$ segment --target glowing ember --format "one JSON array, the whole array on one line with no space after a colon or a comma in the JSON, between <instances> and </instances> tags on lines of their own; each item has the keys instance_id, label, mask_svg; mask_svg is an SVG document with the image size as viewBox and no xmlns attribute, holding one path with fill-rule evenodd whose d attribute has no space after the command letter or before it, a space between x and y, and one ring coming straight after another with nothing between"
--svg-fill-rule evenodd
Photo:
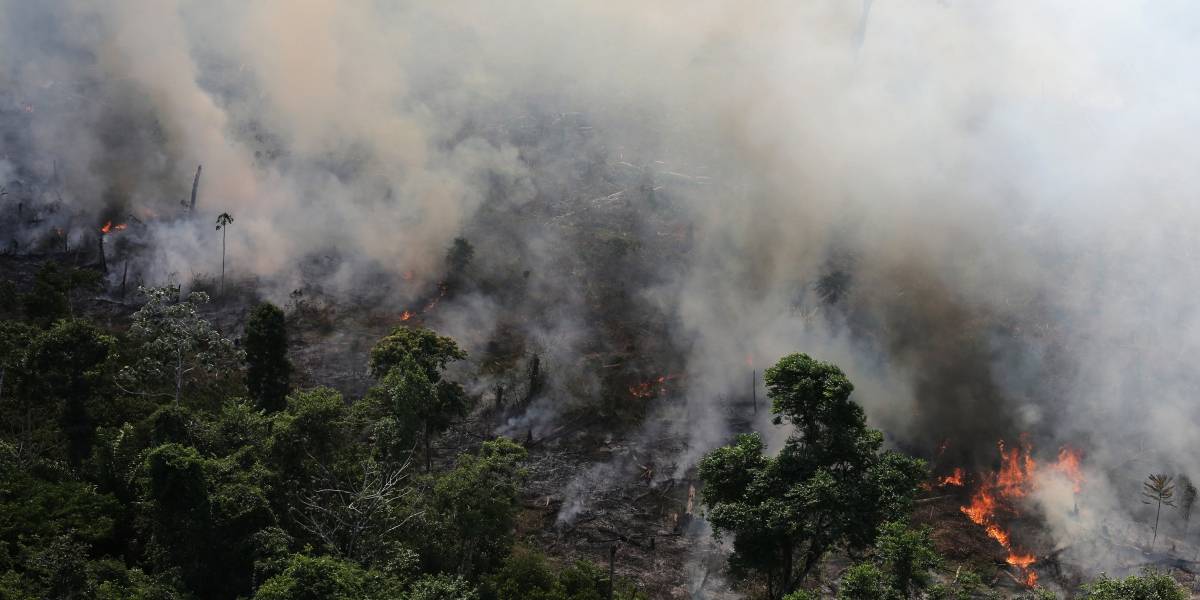
<instances>
[{"instance_id":1,"label":"glowing ember","mask_svg":"<svg viewBox=\"0 0 1200 600\"><path fill-rule=\"evenodd\" d=\"M643 382L633 385L628 388L629 392L633 397L643 399L656 397L658 395L667 392L667 382L679 378L681 375L672 374L660 376L652 380Z\"/></svg>"},{"instance_id":2,"label":"glowing ember","mask_svg":"<svg viewBox=\"0 0 1200 600\"><path fill-rule=\"evenodd\" d=\"M951 475L943 477L939 479L939 485L944 486L956 486L961 487L964 483L964 470L960 467L956 467L953 471Z\"/></svg>"}]
</instances>

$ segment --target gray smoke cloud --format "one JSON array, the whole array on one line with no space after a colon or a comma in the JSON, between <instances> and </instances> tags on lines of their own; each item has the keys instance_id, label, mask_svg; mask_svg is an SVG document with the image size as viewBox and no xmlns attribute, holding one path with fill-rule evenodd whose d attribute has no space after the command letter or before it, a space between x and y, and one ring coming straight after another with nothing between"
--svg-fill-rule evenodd
<instances>
[{"instance_id":1,"label":"gray smoke cloud","mask_svg":"<svg viewBox=\"0 0 1200 600\"><path fill-rule=\"evenodd\" d=\"M439 277L446 246L461 233L477 243L477 268L522 282L520 290L474 290L431 318L447 332L479 344L518 329L547 360L555 394L578 397L602 393L603 377L579 354L614 355L632 330L663 341L657 367L681 372L675 401L653 406L655 436L664 422L688 440L675 463L679 474L730 435L729 399L746 396L750 373L797 349L844 366L858 387L856 398L896 445L927 455L948 439L950 462L988 466L996 439L1027 433L1048 454L1067 442L1085 450L1098 519L1132 520L1142 471L1195 472L1197 377L1190 361L1200 347L1196 206L1200 80L1190 62L1200 51L1200 10L1181 0L1144 4L1061 1L1029 5L965 0L911 3L863 2L549 2L543 1L423 3L141 0L39 3L5 0L0 5L4 175L50 225L79 232L129 213L147 223L145 277L216 271L219 258L210 220L224 210L237 218L228 232L234 270L262 278L267 294L279 299L306 277L299 265L306 256L337 256L337 265L320 274L324 285L347 295L387 280L385 301L403 307ZM588 286L620 269L626 287L610 292L638 314L615 335L596 331ZM608 251L590 249L579 238L582 218L640 232L637 243L615 236ZM558 404L542 399L504 429L551 431ZM200 214L188 219L180 207L202 162ZM1051 519L1063 541L1097 530ZM20 248L35 243L27 227L3 231ZM673 216L638 208L652 192ZM685 253L648 241L687 238Z\"/></svg>"}]
</instances>

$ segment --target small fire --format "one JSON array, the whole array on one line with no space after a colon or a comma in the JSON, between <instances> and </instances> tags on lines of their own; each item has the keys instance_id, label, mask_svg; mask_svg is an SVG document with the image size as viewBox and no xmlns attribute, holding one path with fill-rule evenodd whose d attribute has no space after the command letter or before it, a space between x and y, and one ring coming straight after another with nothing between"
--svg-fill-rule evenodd
<instances>
[{"instance_id":1,"label":"small fire","mask_svg":"<svg viewBox=\"0 0 1200 600\"><path fill-rule=\"evenodd\" d=\"M939 485L944 486L955 486L959 487L963 486L965 476L964 469L960 467L956 467L953 471L951 475L946 476L939 479Z\"/></svg>"},{"instance_id":2,"label":"small fire","mask_svg":"<svg viewBox=\"0 0 1200 600\"><path fill-rule=\"evenodd\" d=\"M107 221L100 229L101 234L106 235L113 231L119 231L127 229L127 225L122 223L114 225L111 221Z\"/></svg>"},{"instance_id":3,"label":"small fire","mask_svg":"<svg viewBox=\"0 0 1200 600\"><path fill-rule=\"evenodd\" d=\"M673 374L658 377L652 380L639 383L633 385L628 388L629 392L633 397L643 399L652 398L660 394L667 392L667 382L679 378L681 375Z\"/></svg>"},{"instance_id":4,"label":"small fire","mask_svg":"<svg viewBox=\"0 0 1200 600\"><path fill-rule=\"evenodd\" d=\"M437 296L426 305L424 312L431 311L436 308L441 299L444 297L447 292L447 286L445 282L439 282L438 287L439 291Z\"/></svg>"},{"instance_id":5,"label":"small fire","mask_svg":"<svg viewBox=\"0 0 1200 600\"><path fill-rule=\"evenodd\" d=\"M421 314L426 313L435 309L440 301L447 294L447 285L442 281L438 286L439 291L437 296L427 303L423 309L415 310L405 310L401 313L400 322L407 322ZM406 279L410 279L412 275L411 270L401 275Z\"/></svg>"}]
</instances>

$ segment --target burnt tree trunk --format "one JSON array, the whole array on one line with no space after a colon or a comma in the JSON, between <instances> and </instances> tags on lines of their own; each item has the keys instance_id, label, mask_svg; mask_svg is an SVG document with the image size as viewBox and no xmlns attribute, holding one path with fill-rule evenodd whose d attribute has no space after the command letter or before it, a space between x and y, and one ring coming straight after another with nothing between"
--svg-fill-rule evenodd
<instances>
[{"instance_id":1,"label":"burnt tree trunk","mask_svg":"<svg viewBox=\"0 0 1200 600\"><path fill-rule=\"evenodd\" d=\"M191 213L195 212L197 201L198 186L202 169L202 165L198 165L193 184L191 193L189 209Z\"/></svg>"}]
</instances>

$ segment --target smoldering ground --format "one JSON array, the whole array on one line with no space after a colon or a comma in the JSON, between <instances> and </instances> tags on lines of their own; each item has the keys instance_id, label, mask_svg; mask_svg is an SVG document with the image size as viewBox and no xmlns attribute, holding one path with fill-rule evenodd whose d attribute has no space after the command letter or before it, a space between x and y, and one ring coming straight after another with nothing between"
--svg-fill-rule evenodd
<instances>
[{"instance_id":1,"label":"smoldering ground","mask_svg":"<svg viewBox=\"0 0 1200 600\"><path fill-rule=\"evenodd\" d=\"M217 269L211 220L225 210L238 219L227 232L234 271L257 276L275 300L314 277L336 294L353 295L389 279L377 301L404 309L440 280L446 246L464 232L476 244L477 262L523 289L480 288L446 303L428 322L481 345L506 328L523 331L556 372L547 397L585 397L599 389L576 355L664 340L639 349L652 365L687 373L653 412L689 439L679 469L730 436L725 404L746 392L747 373L797 349L842 365L859 387L856 397L893 443L930 457L945 440L954 463L987 465L996 440L1026 433L1047 450L1068 442L1085 448L1094 479L1113 496L1135 495L1140 470L1194 471L1196 377L1190 363L1200 340L1196 303L1198 77L1192 68L1200 10L1180 0L1143 5L1064 1L1030 7L989 2L853 3L602 2L415 3L126 1L34 3L0 2L4 148L10 190L3 233L22 252L53 227L83 233L115 214L139 217L153 251L140 267L146 280ZM599 280L632 316L619 327L602 327L584 286ZM205 165L197 214L182 210L197 164ZM552 423L561 403L542 399L521 420ZM295 267L309 256L335 256L337 263L313 276ZM604 253L575 231L618 231ZM39 210L35 226L14 217L17 189L23 210ZM659 225L687 242L655 247ZM1106 513L1128 511L1123 501L1105 500ZM1132 447L1143 462L1127 465Z\"/></svg>"}]
</instances>

